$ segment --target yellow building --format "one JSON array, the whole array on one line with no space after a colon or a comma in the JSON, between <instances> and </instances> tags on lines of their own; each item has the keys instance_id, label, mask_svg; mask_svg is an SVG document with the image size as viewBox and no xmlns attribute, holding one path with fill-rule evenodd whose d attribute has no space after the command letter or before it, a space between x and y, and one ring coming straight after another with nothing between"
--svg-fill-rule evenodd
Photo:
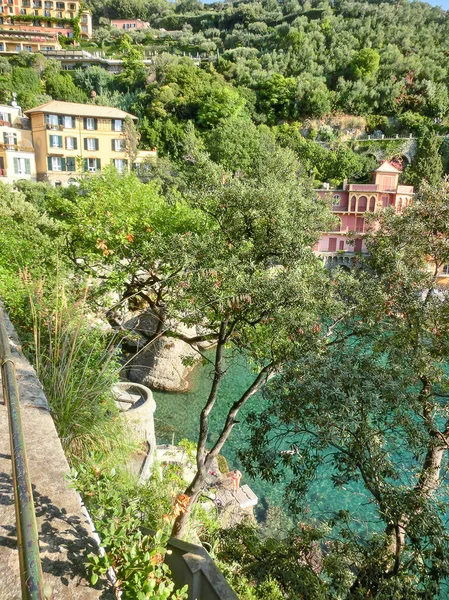
<instances>
[{"instance_id":1,"label":"yellow building","mask_svg":"<svg viewBox=\"0 0 449 600\"><path fill-rule=\"evenodd\" d=\"M29 119L23 116L20 107L12 105L0 105L0 181L4 183L12 183L15 181L25 179L36 181L36 172L35 155L32 140L32 134L30 127Z\"/></svg>"},{"instance_id":2,"label":"yellow building","mask_svg":"<svg viewBox=\"0 0 449 600\"><path fill-rule=\"evenodd\" d=\"M75 32L79 27L79 34L81 38L88 39L92 36L92 20L90 11L82 7L80 0L57 1L51 0L0 0L0 53L4 54L15 53L23 51L33 52L60 49L61 47L58 40L59 35L71 38L75 37Z\"/></svg>"},{"instance_id":3,"label":"yellow building","mask_svg":"<svg viewBox=\"0 0 449 600\"><path fill-rule=\"evenodd\" d=\"M24 111L30 118L36 158L37 180L48 181L55 185L66 185L76 181L76 177L83 173L98 173L108 165L113 164L120 173L128 169L128 159L125 150L125 138L123 132L124 121L127 116L136 121L136 117L116 108L95 105L55 101Z\"/></svg>"}]
</instances>

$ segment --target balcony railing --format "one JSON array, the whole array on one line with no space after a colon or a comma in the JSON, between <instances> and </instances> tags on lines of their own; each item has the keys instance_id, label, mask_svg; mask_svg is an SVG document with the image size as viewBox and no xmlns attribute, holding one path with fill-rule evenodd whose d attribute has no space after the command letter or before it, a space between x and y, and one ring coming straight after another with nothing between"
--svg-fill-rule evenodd
<instances>
[{"instance_id":1,"label":"balcony railing","mask_svg":"<svg viewBox=\"0 0 449 600\"><path fill-rule=\"evenodd\" d=\"M65 127L61 124L55 124L47 123L46 126L47 129L52 130L57 130L62 131L64 128Z\"/></svg>"},{"instance_id":2,"label":"balcony railing","mask_svg":"<svg viewBox=\"0 0 449 600\"><path fill-rule=\"evenodd\" d=\"M16 144L0 143L0 151L6 151L27 152L34 152L34 148L33 148L29 146L25 146L20 144Z\"/></svg>"}]
</instances>

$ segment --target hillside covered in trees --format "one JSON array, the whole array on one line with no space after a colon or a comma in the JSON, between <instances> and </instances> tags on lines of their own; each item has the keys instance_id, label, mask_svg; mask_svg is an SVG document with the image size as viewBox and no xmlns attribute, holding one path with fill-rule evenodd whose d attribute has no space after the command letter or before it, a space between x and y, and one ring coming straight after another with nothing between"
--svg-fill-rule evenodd
<instances>
[{"instance_id":1,"label":"hillside covered in trees","mask_svg":"<svg viewBox=\"0 0 449 600\"><path fill-rule=\"evenodd\" d=\"M306 117L318 117L337 110L359 115L369 114L398 115L409 110L437 119L444 118L449 108L447 88L447 66L449 25L445 11L421 2L313 1L284 0L280 2L273 0L228 2L203 5L196 0L184 0L176 4L160 0L123 0L113 1L89 0L95 19L104 24L103 18L139 18L149 21L153 30L146 34L138 33L138 42L148 46L161 46L161 29L167 30L162 37L165 46L168 42L173 50L200 52L216 58L215 68L229 82L238 88L258 121L272 124L281 119L300 119Z\"/></svg>"}]
</instances>

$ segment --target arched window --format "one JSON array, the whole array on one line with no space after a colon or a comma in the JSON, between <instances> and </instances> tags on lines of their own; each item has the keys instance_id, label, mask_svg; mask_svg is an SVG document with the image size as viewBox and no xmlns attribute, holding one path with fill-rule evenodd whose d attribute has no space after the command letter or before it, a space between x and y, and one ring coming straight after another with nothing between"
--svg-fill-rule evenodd
<instances>
[{"instance_id":1,"label":"arched window","mask_svg":"<svg viewBox=\"0 0 449 600\"><path fill-rule=\"evenodd\" d=\"M367 209L367 198L366 196L362 196L359 198L358 205L358 212L365 212Z\"/></svg>"},{"instance_id":2,"label":"arched window","mask_svg":"<svg viewBox=\"0 0 449 600\"><path fill-rule=\"evenodd\" d=\"M340 204L340 195L338 194L334 194L332 198L332 205L335 206L339 206Z\"/></svg>"},{"instance_id":3,"label":"arched window","mask_svg":"<svg viewBox=\"0 0 449 600\"><path fill-rule=\"evenodd\" d=\"M356 208L356 198L354 195L351 199L351 206L350 210L351 212L355 212Z\"/></svg>"},{"instance_id":4,"label":"arched window","mask_svg":"<svg viewBox=\"0 0 449 600\"><path fill-rule=\"evenodd\" d=\"M371 212L375 212L376 200L374 196L373 195L370 199L369 207L369 211Z\"/></svg>"}]
</instances>

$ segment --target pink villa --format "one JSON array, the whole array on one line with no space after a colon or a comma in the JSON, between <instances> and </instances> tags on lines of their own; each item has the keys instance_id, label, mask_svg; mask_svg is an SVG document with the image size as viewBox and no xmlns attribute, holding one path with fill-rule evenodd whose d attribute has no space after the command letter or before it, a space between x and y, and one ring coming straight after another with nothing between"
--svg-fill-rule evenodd
<instances>
[{"instance_id":1,"label":"pink villa","mask_svg":"<svg viewBox=\"0 0 449 600\"><path fill-rule=\"evenodd\" d=\"M399 176L402 172L388 162L383 162L374 172L374 184L355 184L344 182L343 189L328 189L324 188L317 191L320 197L330 198L332 202L332 210L338 220L334 231L324 232L314 249L323 259L326 266L330 267L338 264L350 266L355 252L367 252L363 237L366 230L365 219L366 213L372 213L384 207L394 206L396 212L400 212L411 203L414 191L413 186L399 185Z\"/></svg>"},{"instance_id":2,"label":"pink villa","mask_svg":"<svg viewBox=\"0 0 449 600\"><path fill-rule=\"evenodd\" d=\"M111 19L111 27L115 27L115 28L128 30L131 29L136 30L149 28L150 24L139 19Z\"/></svg>"}]
</instances>

